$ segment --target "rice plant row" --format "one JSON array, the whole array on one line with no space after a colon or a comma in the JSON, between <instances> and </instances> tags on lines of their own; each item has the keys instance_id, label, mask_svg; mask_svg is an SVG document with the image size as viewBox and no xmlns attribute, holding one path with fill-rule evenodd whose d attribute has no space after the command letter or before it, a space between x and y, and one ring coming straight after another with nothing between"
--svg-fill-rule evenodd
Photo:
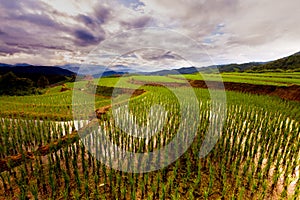
<instances>
[{"instance_id":1,"label":"rice plant row","mask_svg":"<svg viewBox=\"0 0 300 200\"><path fill-rule=\"evenodd\" d=\"M131 101L128 107L130 115L117 111L122 109L122 104L114 108L99 120L95 127L87 131L81 140L60 149L52 150L47 156L37 156L33 159L29 159L18 167L13 168L0 174L0 198L37 199L45 198L56 199L206 199L297 199L300 195L300 181L299 177L300 155L300 126L299 121L288 117L279 111L271 112L267 109L244 105L228 105L226 117L211 112L211 106L216 102L200 99L198 104L190 104L190 98L182 91L181 101L186 103L180 104L177 98L166 89L160 89L156 92ZM0 140L1 144L0 153L2 160L9 156L28 151L33 151L41 145L50 143L60 138L65 134L70 134L76 125L72 123L59 123L51 121L38 121L31 119L1 119L0 124ZM133 163L118 159L117 163L105 164L99 161L114 161L123 155L114 148L108 148L109 142L117 145L122 152L141 153L153 152L161 149L171 143L177 136L179 130L183 129L187 132L195 130L191 127L196 127L196 135L188 149L177 159L169 165L154 171L143 173L134 173L121 171L111 168L113 164L121 165L128 169L132 165L138 165L141 169L149 165L152 166L171 158L159 156ZM207 156L202 158L198 156L211 121L218 122L224 121L224 125L221 130L215 130L219 138L216 144ZM152 137L135 137L139 132L137 125L149 124L149 111L153 105L159 105L164 109L153 110L155 122L162 125L161 129L154 126L145 126L144 132L151 133L155 129ZM199 115L194 117L200 120L199 125L192 121L186 121L180 129L183 118L182 108L190 111L199 108ZM180 138L183 144L189 139L189 135L184 135ZM176 145L171 148L176 152L181 150L182 145ZM120 129L121 123L135 122L128 124L127 129Z\"/></svg>"}]
</instances>

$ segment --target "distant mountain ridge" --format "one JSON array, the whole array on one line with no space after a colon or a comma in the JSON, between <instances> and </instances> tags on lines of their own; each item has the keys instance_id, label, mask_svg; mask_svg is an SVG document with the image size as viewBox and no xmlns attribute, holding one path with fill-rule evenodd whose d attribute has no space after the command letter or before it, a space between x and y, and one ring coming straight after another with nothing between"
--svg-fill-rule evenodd
<instances>
[{"instance_id":1,"label":"distant mountain ridge","mask_svg":"<svg viewBox=\"0 0 300 200\"><path fill-rule=\"evenodd\" d=\"M177 69L156 71L156 72L145 73L143 74L150 75L169 75L181 73L182 74L190 74L199 72L206 73L221 72L219 73L226 72L255 72L274 71L278 71L295 70L300 71L300 52L295 53L289 56L272 61L266 62L253 62L237 64L238 63L225 64L219 65L215 65L204 67L185 67Z\"/></svg>"},{"instance_id":2,"label":"distant mountain ridge","mask_svg":"<svg viewBox=\"0 0 300 200\"><path fill-rule=\"evenodd\" d=\"M91 75L95 78L111 76L115 76L127 74L129 72L126 70L117 70L119 71L112 70L108 68L105 66L99 65L81 64L65 64L67 65L56 66L73 72L80 76Z\"/></svg>"},{"instance_id":3,"label":"distant mountain ridge","mask_svg":"<svg viewBox=\"0 0 300 200\"><path fill-rule=\"evenodd\" d=\"M10 67L14 65L4 63L0 63L0 67Z\"/></svg>"},{"instance_id":4,"label":"distant mountain ridge","mask_svg":"<svg viewBox=\"0 0 300 200\"><path fill-rule=\"evenodd\" d=\"M83 73L82 74L78 74L79 68L80 70L80 65L70 64L65 65L61 66L37 66L25 63L11 64L0 63L0 75L6 74L7 73L11 71L12 72L19 77L23 77L33 79L33 80L38 79L39 76L66 76L68 77L76 75L84 76L90 74L95 78L111 76L114 76L126 74L128 72L119 72L111 70L105 70L105 68L101 66L100 67L96 65L90 65L90 67L94 67L95 69L79 71Z\"/></svg>"},{"instance_id":5,"label":"distant mountain ridge","mask_svg":"<svg viewBox=\"0 0 300 200\"><path fill-rule=\"evenodd\" d=\"M181 74L191 74L199 72L205 72L209 73L214 72L255 72L274 71L278 71L295 70L300 71L300 51L289 56L272 61L266 62L252 62L239 64L233 63L229 64L215 65L204 67L183 67L178 69L162 70L151 72L140 72L123 65L118 65L108 68L104 66L98 65L73 64L69 64L58 66L36 66L25 63L19 63L14 65L2 63L0 63L0 75L11 71L19 76L23 74L27 74L54 75L70 76L78 74L82 76L91 74L95 78L110 76L115 76L127 74L157 75L164 76L164 75Z\"/></svg>"},{"instance_id":6,"label":"distant mountain ridge","mask_svg":"<svg viewBox=\"0 0 300 200\"><path fill-rule=\"evenodd\" d=\"M145 75L158 75L162 76L166 75L181 74L192 74L198 72L197 68L193 67L183 67L183 68L168 70L163 70L152 72L142 73Z\"/></svg>"},{"instance_id":7,"label":"distant mountain ridge","mask_svg":"<svg viewBox=\"0 0 300 200\"><path fill-rule=\"evenodd\" d=\"M0 73L6 73L10 71L11 71L17 75L18 74L25 74L29 73L33 74L50 75L57 75L57 74L61 75L70 76L76 74L68 70L62 69L57 67L45 66L39 66L25 65L23 66L1 66L0 69Z\"/></svg>"}]
</instances>

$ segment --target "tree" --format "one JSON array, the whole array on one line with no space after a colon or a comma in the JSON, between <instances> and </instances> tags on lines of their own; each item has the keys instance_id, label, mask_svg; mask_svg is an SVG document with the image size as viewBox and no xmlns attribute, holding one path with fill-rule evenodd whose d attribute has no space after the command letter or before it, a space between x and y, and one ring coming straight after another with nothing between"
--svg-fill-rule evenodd
<instances>
[{"instance_id":1,"label":"tree","mask_svg":"<svg viewBox=\"0 0 300 200\"><path fill-rule=\"evenodd\" d=\"M41 76L38 80L37 82L37 86L41 88L45 88L49 85L49 81L45 76Z\"/></svg>"},{"instance_id":2,"label":"tree","mask_svg":"<svg viewBox=\"0 0 300 200\"><path fill-rule=\"evenodd\" d=\"M24 95L33 94L36 92L34 87L32 86L34 85L33 81L27 78L21 78L17 77L14 73L10 72L7 73L0 77L0 95Z\"/></svg>"}]
</instances>

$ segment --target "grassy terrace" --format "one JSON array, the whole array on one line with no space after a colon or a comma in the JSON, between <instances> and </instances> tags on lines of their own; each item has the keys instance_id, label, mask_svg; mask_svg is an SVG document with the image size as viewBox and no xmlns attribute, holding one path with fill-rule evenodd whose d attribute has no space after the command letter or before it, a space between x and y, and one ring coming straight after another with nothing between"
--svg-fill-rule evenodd
<instances>
[{"instance_id":1,"label":"grassy terrace","mask_svg":"<svg viewBox=\"0 0 300 200\"><path fill-rule=\"evenodd\" d=\"M0 96L0 107L2 118L0 122L0 164L5 167L0 168L0 199L70 199L233 199L298 199L300 192L299 180L295 175L299 166L300 150L299 140L300 102L286 101L274 96L256 95L230 91L226 91L226 116L219 114L210 115L212 103L210 93L207 89L196 88L189 90L183 87L174 87L179 93L179 99L166 87L133 85L131 80L155 82L185 82L177 76L164 77L160 76L134 76L130 77L94 79L94 83L100 86L137 89L141 88L148 92L130 99L129 110L139 124L148 122L148 114L151 106L159 104L167 111L167 115L154 109L155 119L164 127L147 140L130 136L127 131L136 131L135 127L125 126L131 130L123 131L111 117L111 110L97 123L96 131L79 141L77 134L71 131L73 127L71 123L56 122L52 120L72 120L72 90L61 92L61 86L46 89L45 94L20 97L14 96ZM96 160L91 153L86 150L91 147L102 151L113 151L102 146L103 136L129 152L146 152L161 148L174 138L182 121L182 129L188 133L192 131L195 124L197 134L190 147L182 156L170 165L155 171L140 174L118 171ZM199 158L199 152L211 119L218 121L222 120L224 124L220 137L211 152L205 158ZM82 90L88 84L87 80L76 83L78 94L83 98L87 95L93 95L87 90ZM95 105L99 107L111 104L111 98L97 95ZM178 99L182 100L184 107L194 120L181 119L181 109ZM125 121L133 118L123 112L117 112L117 118ZM21 165L16 163L10 172L11 157L22 159ZM213 94L217 98L222 97L222 91L216 89ZM267 81L270 77L258 76L263 83L274 83ZM130 95L125 94L114 98L119 102ZM250 81L239 74L237 81ZM67 83L66 87L74 90L74 83ZM199 116L193 115L195 108L199 108ZM36 117L43 118L43 122L31 120ZM194 92L199 104L191 99ZM145 126L147 133L152 131L151 127ZM109 157L117 152L106 152ZM187 75L186 77L197 78L197 75ZM151 163L159 162L156 157ZM287 77L275 77L282 79L291 79ZM10 119L13 114L15 120Z\"/></svg>"},{"instance_id":2,"label":"grassy terrace","mask_svg":"<svg viewBox=\"0 0 300 200\"><path fill-rule=\"evenodd\" d=\"M131 79L139 81L146 81L153 82L157 82L174 83L172 82L179 83L183 83L187 81L183 80L180 79L184 79L184 76L182 75L176 75L176 78L175 78L171 76L132 76Z\"/></svg>"},{"instance_id":3,"label":"grassy terrace","mask_svg":"<svg viewBox=\"0 0 300 200\"><path fill-rule=\"evenodd\" d=\"M246 83L262 85L280 85L285 86L293 84L300 85L300 74L299 72L295 72L293 73L222 73L221 75L224 82L229 82ZM189 74L183 76L187 79L196 80L204 80L203 76L200 74ZM216 78L220 75L212 74L205 74L205 80L212 81L217 81L220 79ZM181 78L177 75L171 75L168 77L175 78Z\"/></svg>"},{"instance_id":4,"label":"grassy terrace","mask_svg":"<svg viewBox=\"0 0 300 200\"><path fill-rule=\"evenodd\" d=\"M67 88L72 89L60 93L62 86L58 86L45 89L45 93L41 95L19 96L0 96L0 115L4 117L7 116L29 116L41 118L45 118L57 120L72 120L72 97L73 93L74 83L66 83ZM95 102L86 102L91 104L95 103L96 108L102 107L111 104L111 100L110 97L95 95ZM94 83L103 86L111 87L115 85L119 80L118 78L109 78L99 80L95 78ZM134 87L134 85L129 84L127 81L121 80L122 82L117 87ZM89 82L85 81L80 82L76 83L77 90L85 87L85 85ZM79 92L83 99L86 95L92 95L87 91L82 91ZM125 97L120 96L116 99L121 99ZM126 96L125 94L122 96Z\"/></svg>"},{"instance_id":5,"label":"grassy terrace","mask_svg":"<svg viewBox=\"0 0 300 200\"><path fill-rule=\"evenodd\" d=\"M46 89L45 94L41 95L21 96L0 96L0 105L1 115L5 116L13 114L18 115L28 115L52 118L57 119L72 119L72 90L60 92L61 86L58 86ZM291 74L287 73L278 73L258 74L257 78L254 74L226 73L222 75L224 81L261 84L274 85L288 85L288 83L299 81L300 73ZM130 83L131 80L155 82L164 82L168 83L172 82L181 83L186 81L179 76L175 76L136 76L117 78L107 78L95 79L94 83L101 86L127 88L135 89L142 88L150 93L154 93L158 89L155 87L147 87ZM239 92L227 91L227 99L229 104L238 104L242 103L246 104L250 104L254 106L264 106L271 110L277 105L284 111L286 106L292 106L293 108L288 110L291 113L298 113L293 109L300 105L296 102L287 102L282 100L277 97L260 96L249 94L240 94ZM95 107L97 108L108 105L111 103L110 97L100 96L99 95L95 97ZM201 75L184 75L185 79L202 80ZM82 81L75 84L77 89L84 88L88 81ZM210 99L207 90L199 89L203 95L201 98ZM216 75L210 74L208 76L208 80L217 80ZM75 83L66 83L67 87L72 89ZM86 91L81 91L82 96L89 95ZM121 100L127 97L125 95L117 97ZM281 81L286 80L285 83L277 82L276 81ZM253 82L253 79L257 79L258 81ZM267 104L264 102L270 102Z\"/></svg>"}]
</instances>

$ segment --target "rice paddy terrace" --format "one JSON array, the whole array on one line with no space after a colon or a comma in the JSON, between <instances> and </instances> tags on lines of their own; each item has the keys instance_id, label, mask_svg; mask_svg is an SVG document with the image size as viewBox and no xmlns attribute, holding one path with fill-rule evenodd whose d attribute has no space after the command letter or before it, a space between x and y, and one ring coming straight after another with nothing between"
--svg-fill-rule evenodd
<instances>
[{"instance_id":1,"label":"rice paddy terrace","mask_svg":"<svg viewBox=\"0 0 300 200\"><path fill-rule=\"evenodd\" d=\"M45 94L26 96L1 96L0 142L0 199L173 199L298 199L300 195L299 167L300 163L300 103L297 96L300 82L300 73L266 73L262 74L234 73L222 73L226 94L225 102L214 74L207 75L205 79L199 75L185 75L186 80L176 76L135 76L95 79L93 83L85 81L79 82L76 88L72 82L63 86L69 90L62 90L62 85L45 89ZM108 142L115 144L123 151L134 153L147 153L159 150L171 143L175 139L179 139L183 144L188 144L186 151L170 164L156 170L143 173L118 170L104 162L119 155L115 149L107 148ZM140 169L157 165L165 160L172 159L169 153L167 157L158 156L148 158L147 162L117 162L119 166L137 164ZM217 140L207 155L201 157L199 153L209 130L216 133ZM83 113L83 121L72 121L75 107L86 107L94 104L96 113ZM94 102L86 101L84 105L78 105L72 100L75 88L81 98L93 96ZM137 137L138 127L143 127L145 133L153 133L151 137ZM149 119L149 113L154 116L154 122L161 125L156 130ZM133 121L135 125L122 128L121 122ZM174 154L182 149L180 144L171 148ZM128 109L129 113L124 115L123 108ZM210 127L211 123L223 125ZM212 108L221 108L215 112L212 112ZM178 136L179 129L185 134ZM188 137L190 133L195 133L193 138ZM157 105L161 109L151 109ZM196 96L196 102L191 96ZM211 86L209 91L207 85Z\"/></svg>"}]
</instances>

